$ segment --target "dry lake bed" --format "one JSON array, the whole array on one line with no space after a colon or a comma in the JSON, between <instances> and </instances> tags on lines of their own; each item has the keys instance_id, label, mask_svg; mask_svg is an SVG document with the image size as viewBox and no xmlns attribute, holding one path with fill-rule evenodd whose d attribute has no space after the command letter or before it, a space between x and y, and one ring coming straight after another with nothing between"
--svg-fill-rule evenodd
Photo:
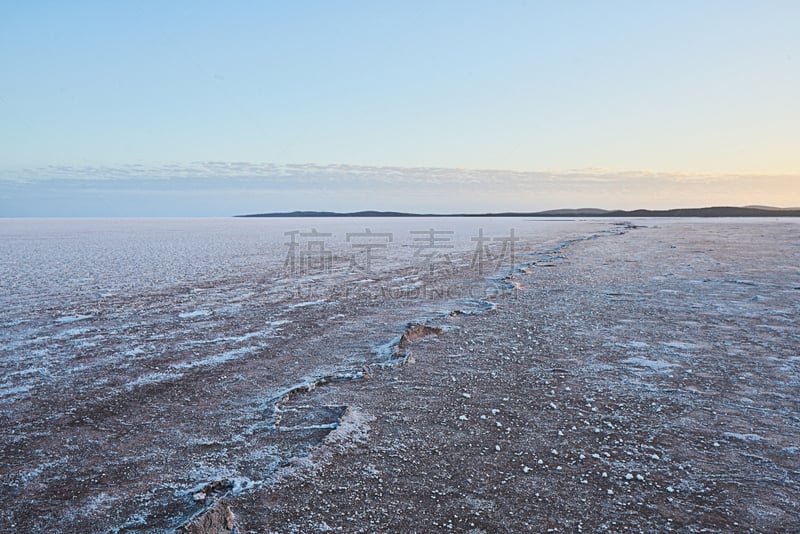
<instances>
[{"instance_id":1,"label":"dry lake bed","mask_svg":"<svg viewBox=\"0 0 800 534\"><path fill-rule=\"evenodd\" d=\"M491 220L291 221L112 221L63 224L2 222L0 396L2 530L17 532L398 532L791 532L800 524L800 220L660 219L555 221Z\"/></svg>"}]
</instances>

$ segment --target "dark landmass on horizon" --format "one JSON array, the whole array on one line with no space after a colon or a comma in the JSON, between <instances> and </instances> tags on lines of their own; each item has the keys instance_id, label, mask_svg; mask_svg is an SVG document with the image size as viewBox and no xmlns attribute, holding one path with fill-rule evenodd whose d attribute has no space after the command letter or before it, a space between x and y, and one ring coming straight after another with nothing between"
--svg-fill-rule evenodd
<instances>
[{"instance_id":1,"label":"dark landmass on horizon","mask_svg":"<svg viewBox=\"0 0 800 534\"><path fill-rule=\"evenodd\" d=\"M779 208L759 206L750 206L746 207L721 207L683 208L664 210L650 210L646 209L628 210L606 210L594 208L560 209L532 212L466 213L453 213L449 214L433 213L412 213L388 211L377 211L371 210L345 213L322 211L301 211L238 215L236 217L404 217L562 217L566 216L573 217L800 217L800 208Z\"/></svg>"}]
</instances>

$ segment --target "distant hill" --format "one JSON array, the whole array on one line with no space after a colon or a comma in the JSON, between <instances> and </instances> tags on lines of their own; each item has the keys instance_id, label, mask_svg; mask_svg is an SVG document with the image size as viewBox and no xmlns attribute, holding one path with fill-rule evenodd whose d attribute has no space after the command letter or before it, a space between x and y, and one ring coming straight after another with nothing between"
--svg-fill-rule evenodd
<instances>
[{"instance_id":1,"label":"distant hill","mask_svg":"<svg viewBox=\"0 0 800 534\"><path fill-rule=\"evenodd\" d=\"M535 213L538 216L577 216L575 215L584 216L602 216L610 212L608 210L593 208L580 208L576 209L561 209L549 210Z\"/></svg>"},{"instance_id":2,"label":"distant hill","mask_svg":"<svg viewBox=\"0 0 800 534\"><path fill-rule=\"evenodd\" d=\"M241 215L236 217L270 217L274 218L287 217L543 217L612 217L616 218L625 217L800 217L800 208L780 208L756 206L746 207L720 207L684 208L665 210L606 210L594 208L566 209L560 209L537 212L509 212L476 214L466 213L438 214L428 214L397 212L388 212L371 210L345 213L321 211L298 211L278 213L268 213Z\"/></svg>"},{"instance_id":3,"label":"distant hill","mask_svg":"<svg viewBox=\"0 0 800 534\"><path fill-rule=\"evenodd\" d=\"M602 216L621 217L800 217L800 209L789 209L754 207L707 207L705 208L688 208L664 210L638 210L626 211L622 210L616 211L610 211Z\"/></svg>"},{"instance_id":4,"label":"distant hill","mask_svg":"<svg viewBox=\"0 0 800 534\"><path fill-rule=\"evenodd\" d=\"M764 210L779 211L800 211L800 207L787 208L783 208L766 206L753 205L751 206L746 206L746 208L760 209Z\"/></svg>"},{"instance_id":5,"label":"distant hill","mask_svg":"<svg viewBox=\"0 0 800 534\"><path fill-rule=\"evenodd\" d=\"M448 215L425 214L418 214L398 212L385 212L381 211L367 210L368 211L350 212L343 213L341 212L315 211L299 211L276 213L268 213L240 215L235 217L328 217L326 218L335 217L409 217L432 216L446 216Z\"/></svg>"}]
</instances>

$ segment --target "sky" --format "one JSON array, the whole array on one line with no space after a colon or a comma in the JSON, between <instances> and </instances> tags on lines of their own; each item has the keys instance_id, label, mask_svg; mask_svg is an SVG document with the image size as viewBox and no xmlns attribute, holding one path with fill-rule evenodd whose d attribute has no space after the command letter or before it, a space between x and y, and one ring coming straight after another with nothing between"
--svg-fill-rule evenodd
<instances>
[{"instance_id":1,"label":"sky","mask_svg":"<svg viewBox=\"0 0 800 534\"><path fill-rule=\"evenodd\" d=\"M438 212L529 211L566 207L657 208L738 205L800 206L800 1L736 1L423 1L31 2L0 1L0 216L217 216L268 211L369 209Z\"/></svg>"}]
</instances>

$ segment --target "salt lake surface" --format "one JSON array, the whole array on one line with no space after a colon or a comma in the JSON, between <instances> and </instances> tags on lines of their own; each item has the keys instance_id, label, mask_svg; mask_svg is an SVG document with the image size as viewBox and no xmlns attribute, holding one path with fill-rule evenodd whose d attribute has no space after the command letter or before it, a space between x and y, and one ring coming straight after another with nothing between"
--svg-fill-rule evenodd
<instances>
[{"instance_id":1,"label":"salt lake surface","mask_svg":"<svg viewBox=\"0 0 800 534\"><path fill-rule=\"evenodd\" d=\"M28 531L158 531L177 526L205 506L212 492L242 492L268 483L281 468L300 458L335 426L341 413L336 406L295 407L291 418L281 413L281 402L291 392L326 381L343 380L369 374L375 366L395 364L403 354L397 349L401 334L410 325L452 313L479 314L492 308L494 296L514 290L506 275L531 262L557 262L564 242L623 232L625 226L610 220L551 221L514 218L290 219L184 219L0 220L0 434L2 438L3 523Z\"/></svg>"}]
</instances>

